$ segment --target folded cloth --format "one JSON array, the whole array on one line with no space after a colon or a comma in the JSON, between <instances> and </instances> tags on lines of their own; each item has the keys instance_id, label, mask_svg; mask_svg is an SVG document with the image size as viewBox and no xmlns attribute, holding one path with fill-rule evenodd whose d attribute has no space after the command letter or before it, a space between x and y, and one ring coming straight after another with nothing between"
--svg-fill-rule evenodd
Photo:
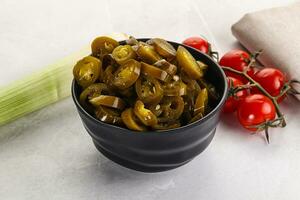
<instances>
[{"instance_id":1,"label":"folded cloth","mask_svg":"<svg viewBox=\"0 0 300 200\"><path fill-rule=\"evenodd\" d=\"M252 13L246 15L232 26L232 34L238 39L241 44L251 52L263 49L263 53L257 59L265 66L277 67L286 72L290 79L296 79L300 80L300 7L300 2L299 2L283 7L273 8ZM300 84L294 84L295 89L300 90ZM296 95L297 99L300 100L300 95Z\"/></svg>"}]
</instances>

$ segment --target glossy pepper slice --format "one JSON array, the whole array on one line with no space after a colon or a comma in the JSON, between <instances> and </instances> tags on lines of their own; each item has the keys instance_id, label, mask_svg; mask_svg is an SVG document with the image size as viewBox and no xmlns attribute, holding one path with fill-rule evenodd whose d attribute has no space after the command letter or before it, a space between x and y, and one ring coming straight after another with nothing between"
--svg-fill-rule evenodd
<instances>
[{"instance_id":1,"label":"glossy pepper slice","mask_svg":"<svg viewBox=\"0 0 300 200\"><path fill-rule=\"evenodd\" d=\"M105 106L118 109L123 110L125 106L125 102L120 98L115 96L105 95L101 95L90 99L89 101L92 105L96 107L101 105L104 106Z\"/></svg>"},{"instance_id":2,"label":"glossy pepper slice","mask_svg":"<svg viewBox=\"0 0 300 200\"><path fill-rule=\"evenodd\" d=\"M145 108L145 106L143 102L139 100L137 100L134 107L134 112L135 114L142 123L147 126L153 126L157 124L157 118L151 111L151 110Z\"/></svg>"},{"instance_id":3,"label":"glossy pepper slice","mask_svg":"<svg viewBox=\"0 0 300 200\"><path fill-rule=\"evenodd\" d=\"M127 127L132 130L139 131L146 131L147 129L144 125L140 124L139 120L134 113L132 108L128 108L122 112L121 116L122 120Z\"/></svg>"},{"instance_id":4,"label":"glossy pepper slice","mask_svg":"<svg viewBox=\"0 0 300 200\"><path fill-rule=\"evenodd\" d=\"M145 43L141 42L139 42L136 52L137 54L141 59L143 61L149 64L152 64L162 59L155 51L153 47Z\"/></svg>"},{"instance_id":5,"label":"glossy pepper slice","mask_svg":"<svg viewBox=\"0 0 300 200\"><path fill-rule=\"evenodd\" d=\"M115 40L109 37L103 36L95 38L91 45L92 53L92 55L98 58L102 59L104 55L106 55L112 53L114 49L118 46L119 46L119 43Z\"/></svg>"},{"instance_id":6,"label":"glossy pepper slice","mask_svg":"<svg viewBox=\"0 0 300 200\"><path fill-rule=\"evenodd\" d=\"M178 119L181 115L183 113L184 107L184 103L183 98L178 96L173 96L175 97L164 97L161 102L160 105L162 107L162 111L163 111L160 117L168 119L167 121L174 120Z\"/></svg>"},{"instance_id":7,"label":"glossy pepper slice","mask_svg":"<svg viewBox=\"0 0 300 200\"><path fill-rule=\"evenodd\" d=\"M94 57L90 56L88 56L77 62L73 69L73 75L78 84L84 88L92 84L97 80L100 75L100 70L102 66L102 62L98 59Z\"/></svg>"},{"instance_id":8,"label":"glossy pepper slice","mask_svg":"<svg viewBox=\"0 0 300 200\"><path fill-rule=\"evenodd\" d=\"M89 100L93 98L101 95L102 94L109 94L109 90L106 84L102 83L96 83L91 85L85 89L83 91L80 95L79 100L81 105L90 111L91 111L91 108L89 104L88 105Z\"/></svg>"},{"instance_id":9,"label":"glossy pepper slice","mask_svg":"<svg viewBox=\"0 0 300 200\"><path fill-rule=\"evenodd\" d=\"M174 47L169 43L165 40L160 38L155 38L151 40L155 49L157 53L165 58L174 58L176 55L176 51Z\"/></svg>"},{"instance_id":10,"label":"glossy pepper slice","mask_svg":"<svg viewBox=\"0 0 300 200\"><path fill-rule=\"evenodd\" d=\"M103 56L102 63L102 67L104 71L108 66L118 67L119 65L116 61L112 55L113 54L107 54Z\"/></svg>"},{"instance_id":11,"label":"glossy pepper slice","mask_svg":"<svg viewBox=\"0 0 300 200\"><path fill-rule=\"evenodd\" d=\"M154 129L157 130L167 130L177 128L181 126L181 125L180 121L176 120L177 121L167 122L161 122L151 127Z\"/></svg>"},{"instance_id":12,"label":"glossy pepper slice","mask_svg":"<svg viewBox=\"0 0 300 200\"><path fill-rule=\"evenodd\" d=\"M200 61L196 61L201 71L205 74L208 69L208 65L207 65L204 63Z\"/></svg>"},{"instance_id":13,"label":"glossy pepper slice","mask_svg":"<svg viewBox=\"0 0 300 200\"><path fill-rule=\"evenodd\" d=\"M203 119L203 114L200 112L194 116L189 122L190 123L192 123L201 119L202 117Z\"/></svg>"},{"instance_id":14,"label":"glossy pepper slice","mask_svg":"<svg viewBox=\"0 0 300 200\"><path fill-rule=\"evenodd\" d=\"M187 124L191 120L193 116L194 106L194 100L193 96L189 95L183 97L184 101L184 109L182 114L181 117L182 124Z\"/></svg>"},{"instance_id":15,"label":"glossy pepper slice","mask_svg":"<svg viewBox=\"0 0 300 200\"><path fill-rule=\"evenodd\" d=\"M135 86L136 94L137 94L140 100L147 104L148 103L155 104L159 102L162 99L163 95L163 90L159 81L151 77L148 77L142 76L136 81Z\"/></svg>"},{"instance_id":16,"label":"glossy pepper slice","mask_svg":"<svg viewBox=\"0 0 300 200\"><path fill-rule=\"evenodd\" d=\"M141 66L140 62L135 61L137 60L130 59L118 68L118 69L114 74L114 78L113 83L116 87L120 89L124 89L128 88L135 83L138 78L140 74Z\"/></svg>"},{"instance_id":17,"label":"glossy pepper slice","mask_svg":"<svg viewBox=\"0 0 300 200\"><path fill-rule=\"evenodd\" d=\"M116 109L110 108L103 106L98 106L95 111L96 118L103 122L112 124L121 125L122 125L122 120L120 116L120 111Z\"/></svg>"},{"instance_id":18,"label":"glossy pepper slice","mask_svg":"<svg viewBox=\"0 0 300 200\"><path fill-rule=\"evenodd\" d=\"M104 70L102 78L101 77L100 81L106 84L111 91L115 90L116 87L113 85L114 75L113 73L116 71L116 68L111 65L107 66L109 67L105 67L107 68Z\"/></svg>"},{"instance_id":19,"label":"glossy pepper slice","mask_svg":"<svg viewBox=\"0 0 300 200\"><path fill-rule=\"evenodd\" d=\"M120 45L113 50L112 55L114 59L115 59L117 63L121 65L125 63L127 61L131 59L135 59L136 58L136 54L130 45Z\"/></svg>"},{"instance_id":20,"label":"glossy pepper slice","mask_svg":"<svg viewBox=\"0 0 300 200\"><path fill-rule=\"evenodd\" d=\"M157 117L161 115L163 111L162 108L163 107L159 104L153 104L149 106L149 108L153 114L155 114Z\"/></svg>"},{"instance_id":21,"label":"glossy pepper slice","mask_svg":"<svg viewBox=\"0 0 300 200\"><path fill-rule=\"evenodd\" d=\"M153 65L160 68L165 71L171 76L174 76L176 74L177 70L177 69L176 65L170 63L164 59L161 60L156 62Z\"/></svg>"},{"instance_id":22,"label":"glossy pepper slice","mask_svg":"<svg viewBox=\"0 0 300 200\"><path fill-rule=\"evenodd\" d=\"M173 80L169 82L164 84L163 87L165 97L166 96L182 96L187 94L187 85L180 80L179 79L178 75L175 79L175 77L173 77Z\"/></svg>"},{"instance_id":23,"label":"glossy pepper slice","mask_svg":"<svg viewBox=\"0 0 300 200\"><path fill-rule=\"evenodd\" d=\"M181 67L184 72L186 72L189 77L193 79L198 79L202 77L203 77L203 73L200 68L198 64L194 58L189 52L189 51L182 46L179 46L177 50L176 58L180 67Z\"/></svg>"},{"instance_id":24,"label":"glossy pepper slice","mask_svg":"<svg viewBox=\"0 0 300 200\"><path fill-rule=\"evenodd\" d=\"M213 85L205 80L201 78L201 79L198 80L198 82L201 87L202 88L206 88L208 92L209 98L213 100L218 100L220 97L214 85Z\"/></svg>"},{"instance_id":25,"label":"glossy pepper slice","mask_svg":"<svg viewBox=\"0 0 300 200\"><path fill-rule=\"evenodd\" d=\"M194 107L194 115L198 115L196 114L200 113L204 116L205 115L205 111L208 103L208 92L206 88L205 88L201 90L198 95L196 99L196 101Z\"/></svg>"},{"instance_id":26,"label":"glossy pepper slice","mask_svg":"<svg viewBox=\"0 0 300 200\"><path fill-rule=\"evenodd\" d=\"M141 70L143 74L147 76L151 76L158 79L162 81L166 81L170 80L171 77L170 76L167 72L159 68L149 64L142 62L141 63L141 69L143 70Z\"/></svg>"}]
</instances>

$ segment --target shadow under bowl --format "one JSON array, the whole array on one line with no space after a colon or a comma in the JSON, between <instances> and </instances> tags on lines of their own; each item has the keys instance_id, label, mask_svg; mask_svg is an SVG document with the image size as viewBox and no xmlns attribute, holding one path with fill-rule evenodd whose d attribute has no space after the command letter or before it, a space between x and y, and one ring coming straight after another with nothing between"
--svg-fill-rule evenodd
<instances>
[{"instance_id":1,"label":"shadow under bowl","mask_svg":"<svg viewBox=\"0 0 300 200\"><path fill-rule=\"evenodd\" d=\"M196 59L205 63L209 66L206 75L206 79L215 86L217 91L220 95L219 99L215 104L213 110L200 120L190 124L174 129L158 132L153 131L143 132L137 132L124 128L108 124L100 121L90 114L80 105L79 100L81 89L79 85L73 79L72 88L72 96L80 117L85 128L92 138L97 149L104 155L111 160L125 167L139 171L148 172L158 172L173 169L185 164L190 161L204 150L211 142L214 136L222 108L227 96L227 83L225 75L220 66L211 58L205 54L193 48L175 42L167 41L176 48L180 45L184 46ZM138 39L140 41L146 41L148 38ZM125 41L121 41L120 44L125 44Z\"/></svg>"}]
</instances>

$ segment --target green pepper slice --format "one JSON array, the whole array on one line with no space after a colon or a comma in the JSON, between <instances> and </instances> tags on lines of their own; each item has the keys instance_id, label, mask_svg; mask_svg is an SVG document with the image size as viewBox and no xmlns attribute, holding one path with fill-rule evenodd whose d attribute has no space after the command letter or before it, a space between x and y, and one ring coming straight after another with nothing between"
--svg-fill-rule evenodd
<instances>
[{"instance_id":1,"label":"green pepper slice","mask_svg":"<svg viewBox=\"0 0 300 200\"><path fill-rule=\"evenodd\" d=\"M124 89L128 88L135 83L138 78L140 74L141 66L140 62L135 61L137 60L130 59L118 68L118 69L114 74L114 78L113 83L116 87L120 89Z\"/></svg>"},{"instance_id":2,"label":"green pepper slice","mask_svg":"<svg viewBox=\"0 0 300 200\"><path fill-rule=\"evenodd\" d=\"M121 115L122 120L127 127L132 130L139 131L146 131L147 129L144 125L140 124L139 121L134 113L132 108L127 108L129 109L124 110Z\"/></svg>"},{"instance_id":3,"label":"green pepper slice","mask_svg":"<svg viewBox=\"0 0 300 200\"><path fill-rule=\"evenodd\" d=\"M129 39L126 40L126 44L133 46L134 45L138 45L138 43L139 43L137 39L132 36L129 36Z\"/></svg>"},{"instance_id":4,"label":"green pepper slice","mask_svg":"<svg viewBox=\"0 0 300 200\"><path fill-rule=\"evenodd\" d=\"M131 59L135 59L136 58L136 54L130 45L120 45L113 50L112 55L114 59L115 59L117 63L121 65L125 63L127 61Z\"/></svg>"},{"instance_id":5,"label":"green pepper slice","mask_svg":"<svg viewBox=\"0 0 300 200\"><path fill-rule=\"evenodd\" d=\"M198 115L196 114L200 113L204 116L205 115L205 111L208 103L208 92L206 88L205 88L201 90L198 95L196 99L196 101L194 107L194 115Z\"/></svg>"},{"instance_id":6,"label":"green pepper slice","mask_svg":"<svg viewBox=\"0 0 300 200\"><path fill-rule=\"evenodd\" d=\"M199 85L203 88L206 88L208 92L209 98L215 101L219 99L220 97L215 87L215 86L203 79L199 79L198 81Z\"/></svg>"},{"instance_id":7,"label":"green pepper slice","mask_svg":"<svg viewBox=\"0 0 300 200\"><path fill-rule=\"evenodd\" d=\"M101 105L104 106L105 106L118 109L123 110L125 106L125 102L120 98L115 96L105 95L101 95L90 99L89 101L92 105L96 107Z\"/></svg>"},{"instance_id":8,"label":"green pepper slice","mask_svg":"<svg viewBox=\"0 0 300 200\"><path fill-rule=\"evenodd\" d=\"M106 55L112 53L114 49L118 46L119 46L119 43L115 40L109 37L103 36L95 38L91 45L92 53L92 55L98 58L102 59L104 55Z\"/></svg>"},{"instance_id":9,"label":"green pepper slice","mask_svg":"<svg viewBox=\"0 0 300 200\"><path fill-rule=\"evenodd\" d=\"M149 107L149 108L153 114L155 114L157 117L161 115L163 111L162 108L163 107L159 104L151 104Z\"/></svg>"},{"instance_id":10,"label":"green pepper slice","mask_svg":"<svg viewBox=\"0 0 300 200\"><path fill-rule=\"evenodd\" d=\"M163 59L159 61L158 61L155 63L153 65L160 68L165 71L171 76L174 76L176 74L177 70L177 69L176 65L170 63L164 59Z\"/></svg>"},{"instance_id":11,"label":"green pepper slice","mask_svg":"<svg viewBox=\"0 0 300 200\"><path fill-rule=\"evenodd\" d=\"M141 59L143 61L147 63L152 64L162 59L155 51L153 47L145 43L141 42L139 42L136 52L137 54Z\"/></svg>"},{"instance_id":12,"label":"green pepper slice","mask_svg":"<svg viewBox=\"0 0 300 200\"><path fill-rule=\"evenodd\" d=\"M167 72L156 67L152 65L142 62L141 63L141 70L143 74L147 76L151 76L165 82L169 80L171 79L169 78L171 78Z\"/></svg>"},{"instance_id":13,"label":"green pepper slice","mask_svg":"<svg viewBox=\"0 0 300 200\"><path fill-rule=\"evenodd\" d=\"M183 71L185 71L190 78L194 79L198 79L202 77L203 77L203 73L200 68L198 64L194 58L189 52L189 51L182 46L179 46L177 50L176 58L180 67L181 67Z\"/></svg>"},{"instance_id":14,"label":"green pepper slice","mask_svg":"<svg viewBox=\"0 0 300 200\"><path fill-rule=\"evenodd\" d=\"M205 74L208 69L208 65L207 65L204 63L200 61L196 61L201 71Z\"/></svg>"},{"instance_id":15,"label":"green pepper slice","mask_svg":"<svg viewBox=\"0 0 300 200\"><path fill-rule=\"evenodd\" d=\"M81 105L90 111L91 111L91 108L88 103L92 98L99 96L102 94L108 94L109 92L109 90L106 84L102 83L96 83L89 86L85 89L83 91L80 95L79 100Z\"/></svg>"},{"instance_id":16,"label":"green pepper slice","mask_svg":"<svg viewBox=\"0 0 300 200\"><path fill-rule=\"evenodd\" d=\"M107 68L104 70L102 78L101 77L100 81L106 84L111 91L115 90L116 87L113 85L114 75L113 73L116 71L116 68L111 65L107 66L109 67L105 67Z\"/></svg>"},{"instance_id":17,"label":"green pepper slice","mask_svg":"<svg viewBox=\"0 0 300 200\"><path fill-rule=\"evenodd\" d=\"M102 62L98 59L94 57L90 56L88 56L84 58L77 62L73 69L73 73L74 77L78 84L84 88L92 84L97 80L100 75L100 70L102 67Z\"/></svg>"},{"instance_id":18,"label":"green pepper slice","mask_svg":"<svg viewBox=\"0 0 300 200\"><path fill-rule=\"evenodd\" d=\"M120 111L116 109L110 108L103 106L98 106L95 111L96 118L103 122L111 124L122 125L122 120L120 116Z\"/></svg>"},{"instance_id":19,"label":"green pepper slice","mask_svg":"<svg viewBox=\"0 0 300 200\"><path fill-rule=\"evenodd\" d=\"M150 41L152 42L154 47L158 54L165 58L174 58L176 55L176 51L174 47L169 43L165 40L160 38L155 38Z\"/></svg>"},{"instance_id":20,"label":"green pepper slice","mask_svg":"<svg viewBox=\"0 0 300 200\"><path fill-rule=\"evenodd\" d=\"M162 99L163 95L163 90L159 81L151 77L148 77L142 76L136 81L135 86L136 94L137 94L140 100L147 104L148 103L154 104L159 102Z\"/></svg>"},{"instance_id":21,"label":"green pepper slice","mask_svg":"<svg viewBox=\"0 0 300 200\"><path fill-rule=\"evenodd\" d=\"M177 121L167 122L160 122L157 124L151 127L154 129L157 130L167 130L177 128L181 126L181 125L180 121L176 120Z\"/></svg>"},{"instance_id":22,"label":"green pepper slice","mask_svg":"<svg viewBox=\"0 0 300 200\"><path fill-rule=\"evenodd\" d=\"M163 85L164 95L167 96L182 96L187 94L187 85L180 80L178 76L174 76L172 81L168 82Z\"/></svg>"},{"instance_id":23,"label":"green pepper slice","mask_svg":"<svg viewBox=\"0 0 300 200\"><path fill-rule=\"evenodd\" d=\"M171 120L175 120L179 118L183 112L184 108L184 101L182 97L178 96L173 96L175 97L164 97L161 102L160 104L162 108L162 113L159 117L166 118L170 121Z\"/></svg>"},{"instance_id":24,"label":"green pepper slice","mask_svg":"<svg viewBox=\"0 0 300 200\"><path fill-rule=\"evenodd\" d=\"M194 116L189 122L190 123L192 123L201 119L202 117L203 119L203 114L200 112Z\"/></svg>"},{"instance_id":25,"label":"green pepper slice","mask_svg":"<svg viewBox=\"0 0 300 200\"><path fill-rule=\"evenodd\" d=\"M147 126L153 126L157 124L157 118L151 111L151 110L145 108L145 106L143 102L139 100L137 100L135 104L134 109L133 109L135 114L142 123Z\"/></svg>"}]
</instances>

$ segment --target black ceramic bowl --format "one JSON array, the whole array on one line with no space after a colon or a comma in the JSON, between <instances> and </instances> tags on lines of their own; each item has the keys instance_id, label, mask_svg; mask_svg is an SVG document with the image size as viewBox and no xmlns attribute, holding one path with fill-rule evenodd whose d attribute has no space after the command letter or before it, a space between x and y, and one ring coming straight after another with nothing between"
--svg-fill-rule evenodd
<instances>
[{"instance_id":1,"label":"black ceramic bowl","mask_svg":"<svg viewBox=\"0 0 300 200\"><path fill-rule=\"evenodd\" d=\"M226 99L227 93L227 83L225 75L219 65L208 56L192 48L185 46L185 48L198 60L202 61L208 65L207 78L216 88L221 97L212 111L200 120L182 127L161 132L150 131L148 132L137 132L101 122L84 110L78 101L81 89L79 85L74 80L72 84L72 96L82 121L85 128L92 138L97 149L108 158L121 165L136 170L146 172L158 172L173 169L185 164L190 161L204 150L209 145L213 138L215 133L221 111L222 106ZM169 42L176 48L180 45L184 45L173 42ZM148 39L138 39L144 41ZM125 44L122 40L121 44Z\"/></svg>"}]
</instances>

